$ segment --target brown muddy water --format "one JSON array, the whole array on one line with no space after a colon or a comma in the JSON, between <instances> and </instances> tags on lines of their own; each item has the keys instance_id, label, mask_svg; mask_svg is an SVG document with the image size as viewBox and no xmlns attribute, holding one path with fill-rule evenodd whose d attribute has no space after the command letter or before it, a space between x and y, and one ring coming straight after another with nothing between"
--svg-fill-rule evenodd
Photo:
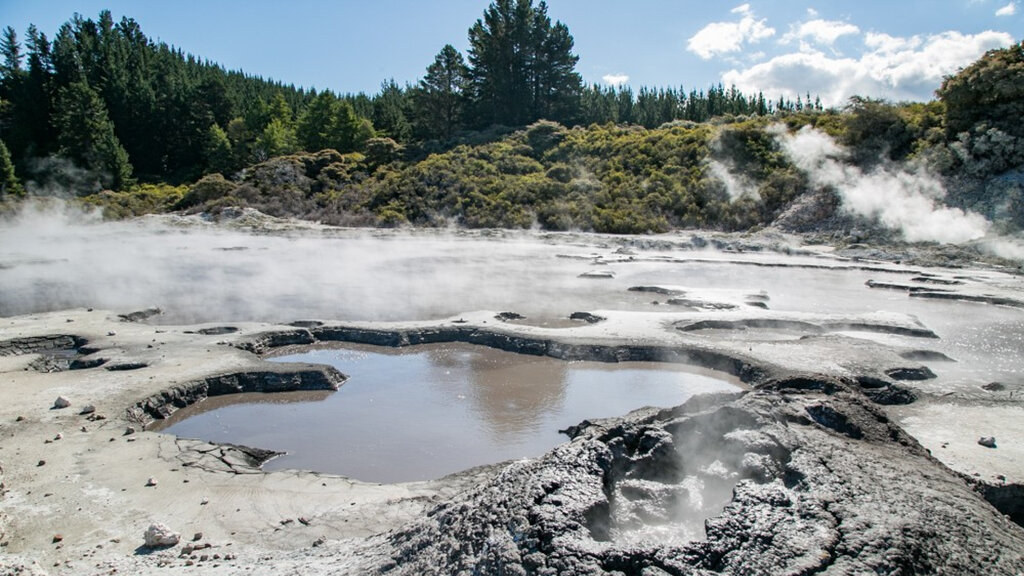
<instances>
[{"instance_id":1,"label":"brown muddy water","mask_svg":"<svg viewBox=\"0 0 1024 576\"><path fill-rule=\"evenodd\" d=\"M465 344L443 344L401 349L354 346L313 350L272 359L278 362L311 362L331 365L351 377L336 393L244 394L210 399L177 412L161 429L177 436L254 446L288 453L265 464L264 469L305 469L338 474L370 482L397 482L432 479L480 465L540 455L568 438L557 431L587 419L618 416L644 406L674 406L699 393L738 391L740 384L729 376L675 365L644 363L567 362L545 357L526 356Z\"/></svg>"}]
</instances>

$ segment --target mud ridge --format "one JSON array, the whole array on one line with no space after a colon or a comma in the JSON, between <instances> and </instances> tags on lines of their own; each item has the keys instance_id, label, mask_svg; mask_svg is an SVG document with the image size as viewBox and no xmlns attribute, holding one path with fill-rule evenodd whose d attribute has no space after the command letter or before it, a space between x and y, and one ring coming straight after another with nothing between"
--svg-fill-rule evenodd
<instances>
[{"instance_id":1,"label":"mud ridge","mask_svg":"<svg viewBox=\"0 0 1024 576\"><path fill-rule=\"evenodd\" d=\"M487 482L436 507L428 516L391 533L373 538L357 551L367 573L393 574L703 574L709 572L755 574L812 574L834 569L844 573L1016 573L1024 569L1024 532L939 462L853 388L836 381L813 385L808 375L802 392L785 383L776 387L780 392L702 397L670 410L642 410L623 418L583 423L574 430L574 439L536 460L512 463ZM681 541L658 535L683 533L695 525L697 531ZM709 506L696 509L686 505L694 495Z\"/></svg>"},{"instance_id":2,"label":"mud ridge","mask_svg":"<svg viewBox=\"0 0 1024 576\"><path fill-rule=\"evenodd\" d=\"M340 342L391 347L400 347L439 343L465 343L479 345L513 353L549 357L569 361L594 361L611 363L628 362L662 362L683 363L721 371L739 378L746 383L755 383L766 377L767 371L746 358L730 355L713 349L687 345L615 345L545 339L463 326L392 330L345 326L322 326L306 331L267 332L255 335L237 344L239 348L261 355L274 348L294 344L311 344L317 342Z\"/></svg>"},{"instance_id":3,"label":"mud ridge","mask_svg":"<svg viewBox=\"0 0 1024 576\"><path fill-rule=\"evenodd\" d=\"M348 378L330 366L311 366L296 370L287 368L237 372L215 375L171 387L138 402L127 410L128 419L145 426L156 420L165 419L178 410L212 396L250 392L271 392L329 390L336 390Z\"/></svg>"}]
</instances>

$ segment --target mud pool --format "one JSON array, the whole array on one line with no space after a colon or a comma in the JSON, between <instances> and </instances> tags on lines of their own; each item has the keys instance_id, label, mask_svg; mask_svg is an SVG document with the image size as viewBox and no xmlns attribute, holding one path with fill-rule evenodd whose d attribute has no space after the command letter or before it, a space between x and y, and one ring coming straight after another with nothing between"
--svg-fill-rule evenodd
<instances>
[{"instance_id":1,"label":"mud pool","mask_svg":"<svg viewBox=\"0 0 1024 576\"><path fill-rule=\"evenodd\" d=\"M398 350L366 346L321 349L276 357L273 361L329 364L351 377L336 393L246 394L212 398L176 413L161 429L176 436L261 447L287 453L266 463L264 469L304 469L338 474L369 482L396 482L432 479L476 466L540 455L568 438L558 431L587 419L617 416L644 406L675 407L695 394L738 390L737 382L727 376L662 364L642 363L606 364L594 362L567 362L550 358L520 355L475 346L446 344Z\"/></svg>"}]
</instances>

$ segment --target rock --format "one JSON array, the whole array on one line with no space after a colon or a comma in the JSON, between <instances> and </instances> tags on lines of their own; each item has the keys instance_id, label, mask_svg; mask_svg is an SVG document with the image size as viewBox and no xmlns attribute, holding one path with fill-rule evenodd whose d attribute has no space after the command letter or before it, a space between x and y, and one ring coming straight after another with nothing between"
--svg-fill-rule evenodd
<instances>
[{"instance_id":1,"label":"rock","mask_svg":"<svg viewBox=\"0 0 1024 576\"><path fill-rule=\"evenodd\" d=\"M201 532L196 532L193 536L192 540L195 541L201 540L203 537L203 533Z\"/></svg>"},{"instance_id":2,"label":"rock","mask_svg":"<svg viewBox=\"0 0 1024 576\"><path fill-rule=\"evenodd\" d=\"M116 336L116 331L108 331L107 335L110 336Z\"/></svg>"},{"instance_id":3,"label":"rock","mask_svg":"<svg viewBox=\"0 0 1024 576\"><path fill-rule=\"evenodd\" d=\"M177 545L180 540L180 534L172 531L169 527L161 523L153 523L147 529L144 534L145 546L150 548L163 547L168 547Z\"/></svg>"},{"instance_id":4,"label":"rock","mask_svg":"<svg viewBox=\"0 0 1024 576\"><path fill-rule=\"evenodd\" d=\"M153 487L157 486L158 482L154 477L150 477L147 481L146 486L149 487Z\"/></svg>"},{"instance_id":5,"label":"rock","mask_svg":"<svg viewBox=\"0 0 1024 576\"><path fill-rule=\"evenodd\" d=\"M37 466L38 467L44 466L46 463L46 461L41 459L41 460L38 461Z\"/></svg>"},{"instance_id":6,"label":"rock","mask_svg":"<svg viewBox=\"0 0 1024 576\"><path fill-rule=\"evenodd\" d=\"M123 435L130 435L135 434L136 430L133 426L127 426Z\"/></svg>"},{"instance_id":7,"label":"rock","mask_svg":"<svg viewBox=\"0 0 1024 576\"><path fill-rule=\"evenodd\" d=\"M54 438L54 440L59 440L63 439L63 435L62 433L58 433Z\"/></svg>"},{"instance_id":8,"label":"rock","mask_svg":"<svg viewBox=\"0 0 1024 576\"><path fill-rule=\"evenodd\" d=\"M62 534L58 533L59 534L55 534L52 538L52 542L55 543L61 542L64 538Z\"/></svg>"},{"instance_id":9,"label":"rock","mask_svg":"<svg viewBox=\"0 0 1024 576\"><path fill-rule=\"evenodd\" d=\"M94 413L96 410L95 406L90 404L83 407L80 412L81 415L86 415Z\"/></svg>"},{"instance_id":10,"label":"rock","mask_svg":"<svg viewBox=\"0 0 1024 576\"><path fill-rule=\"evenodd\" d=\"M977 443L982 446L989 448L996 448L996 441L994 437L989 436L989 437L980 437Z\"/></svg>"},{"instance_id":11,"label":"rock","mask_svg":"<svg viewBox=\"0 0 1024 576\"><path fill-rule=\"evenodd\" d=\"M62 409L70 406L71 404L70 400L63 396L58 396L53 405L54 409Z\"/></svg>"},{"instance_id":12,"label":"rock","mask_svg":"<svg viewBox=\"0 0 1024 576\"><path fill-rule=\"evenodd\" d=\"M588 312L574 312L570 314L570 320L581 320L585 322L593 324L601 322L607 319L604 317L592 314Z\"/></svg>"}]
</instances>

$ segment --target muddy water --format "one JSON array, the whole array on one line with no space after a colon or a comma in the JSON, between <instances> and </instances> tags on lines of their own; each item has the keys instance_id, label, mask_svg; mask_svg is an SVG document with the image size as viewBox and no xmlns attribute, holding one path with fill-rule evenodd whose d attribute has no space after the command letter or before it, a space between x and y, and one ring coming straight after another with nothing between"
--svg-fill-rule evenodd
<instances>
[{"instance_id":1,"label":"muddy water","mask_svg":"<svg viewBox=\"0 0 1024 576\"><path fill-rule=\"evenodd\" d=\"M738 384L727 377L665 364L632 363L611 365L591 362L566 362L544 357L525 356L462 344L425 346L399 350L360 346L316 350L274 359L280 362L312 362L332 365L351 377L338 392L327 395L238 395L210 400L178 412L164 431L178 436L255 446L288 452L264 466L268 469L296 468L335 473L370 482L393 482L432 479L475 466L540 455L568 438L557 431L586 419L617 416L643 406L675 406L695 394L738 390Z\"/></svg>"}]
</instances>

